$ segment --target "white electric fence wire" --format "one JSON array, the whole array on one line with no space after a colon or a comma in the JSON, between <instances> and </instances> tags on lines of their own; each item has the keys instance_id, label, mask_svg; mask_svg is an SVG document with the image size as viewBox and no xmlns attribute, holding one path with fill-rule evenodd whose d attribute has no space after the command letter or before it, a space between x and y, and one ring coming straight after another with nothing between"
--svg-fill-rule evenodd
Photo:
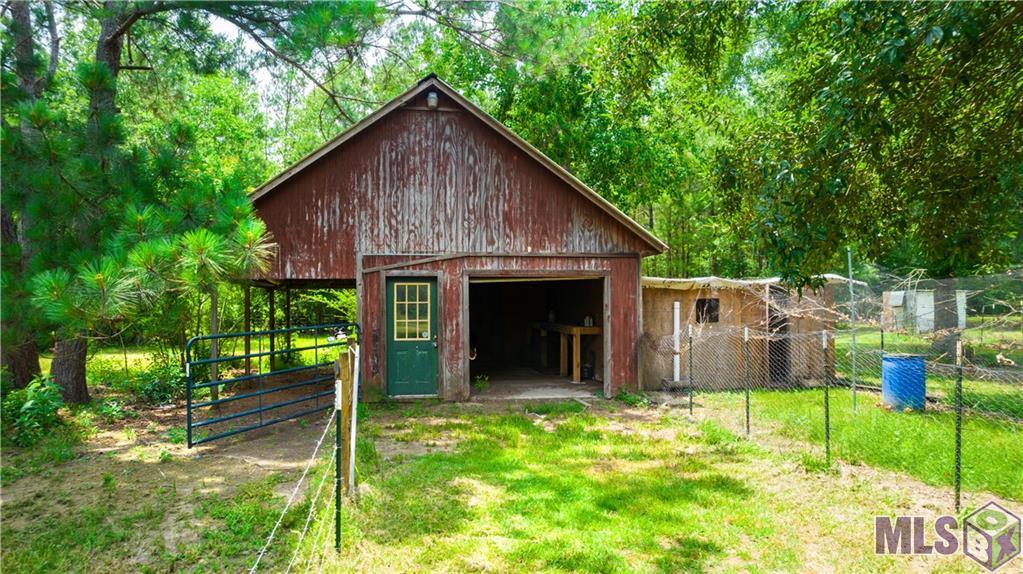
<instances>
[{"instance_id":1,"label":"white electric fence wire","mask_svg":"<svg viewBox=\"0 0 1023 574\"><path fill-rule=\"evenodd\" d=\"M295 486L285 506L272 529L266 542L260 551L253 565L249 570L249 574L255 573L262 559L272 542L287 512L296 498L299 491L308 473L316 459L317 454L322 444L330 429L336 413L336 411L332 411L330 416L319 439L316 444L312 454L306 465L298 482Z\"/></svg>"},{"instance_id":2,"label":"white electric fence wire","mask_svg":"<svg viewBox=\"0 0 1023 574\"><path fill-rule=\"evenodd\" d=\"M314 542L314 552L311 553L306 563L305 573L309 572L315 559L318 564L317 571L322 570L323 552L331 529L323 527L327 524L332 522L330 512L325 512L316 533L313 538ZM332 494L326 505L329 508L336 498L336 489L332 489Z\"/></svg>"},{"instance_id":3,"label":"white electric fence wire","mask_svg":"<svg viewBox=\"0 0 1023 574\"><path fill-rule=\"evenodd\" d=\"M322 492L323 488L326 483L326 478L332 474L328 471L334 466L332 464L323 472L312 501L301 533L297 541L291 558L285 571L286 573L290 572L298 556L301 546L313 517L314 512L317 510L317 503ZM337 448L335 445L334 452L336 453Z\"/></svg>"}]
</instances>

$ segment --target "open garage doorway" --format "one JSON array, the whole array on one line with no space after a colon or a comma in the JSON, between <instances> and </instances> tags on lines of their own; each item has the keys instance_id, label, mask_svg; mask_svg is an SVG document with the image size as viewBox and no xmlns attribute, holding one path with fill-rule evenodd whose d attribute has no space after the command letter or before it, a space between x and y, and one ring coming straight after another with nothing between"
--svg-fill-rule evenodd
<instances>
[{"instance_id":1,"label":"open garage doorway","mask_svg":"<svg viewBox=\"0 0 1023 574\"><path fill-rule=\"evenodd\" d=\"M469 284L469 338L471 395L479 399L523 399L590 398L603 392L607 357L605 313L605 278L589 277L471 277Z\"/></svg>"}]
</instances>

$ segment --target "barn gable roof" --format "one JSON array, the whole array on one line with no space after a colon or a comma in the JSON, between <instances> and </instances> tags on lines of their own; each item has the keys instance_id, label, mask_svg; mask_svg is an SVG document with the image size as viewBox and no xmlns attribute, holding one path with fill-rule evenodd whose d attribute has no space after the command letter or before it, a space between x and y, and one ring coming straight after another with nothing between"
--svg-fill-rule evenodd
<instances>
[{"instance_id":1,"label":"barn gable roof","mask_svg":"<svg viewBox=\"0 0 1023 574\"><path fill-rule=\"evenodd\" d=\"M586 198L625 226L658 253L666 251L667 245L569 172L455 90L435 75L430 73L413 87L395 98L371 114L269 180L250 194L250 200L254 202L271 192L283 183L360 133L377 123L381 119L414 99L423 92L434 89L444 94L508 140Z\"/></svg>"}]
</instances>

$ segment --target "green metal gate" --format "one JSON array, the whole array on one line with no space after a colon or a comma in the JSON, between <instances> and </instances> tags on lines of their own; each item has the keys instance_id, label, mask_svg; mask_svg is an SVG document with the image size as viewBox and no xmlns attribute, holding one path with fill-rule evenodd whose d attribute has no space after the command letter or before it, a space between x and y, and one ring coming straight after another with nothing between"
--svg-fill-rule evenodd
<instances>
[{"instance_id":1,"label":"green metal gate","mask_svg":"<svg viewBox=\"0 0 1023 574\"><path fill-rule=\"evenodd\" d=\"M188 447L268 426L333 408L334 384L333 364L340 352L346 351L350 340L358 338L360 330L357 323L333 323L280 329L198 336L189 340L185 350L187 389L187 441Z\"/></svg>"}]
</instances>

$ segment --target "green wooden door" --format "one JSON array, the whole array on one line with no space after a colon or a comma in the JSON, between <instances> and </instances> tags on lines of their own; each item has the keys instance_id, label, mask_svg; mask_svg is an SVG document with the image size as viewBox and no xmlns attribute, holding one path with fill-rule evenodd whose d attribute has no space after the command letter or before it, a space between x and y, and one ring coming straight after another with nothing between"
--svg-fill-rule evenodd
<instances>
[{"instance_id":1,"label":"green wooden door","mask_svg":"<svg viewBox=\"0 0 1023 574\"><path fill-rule=\"evenodd\" d=\"M437 317L437 288L435 278L394 278L387 281L387 389L390 396L437 395L438 358Z\"/></svg>"}]
</instances>

